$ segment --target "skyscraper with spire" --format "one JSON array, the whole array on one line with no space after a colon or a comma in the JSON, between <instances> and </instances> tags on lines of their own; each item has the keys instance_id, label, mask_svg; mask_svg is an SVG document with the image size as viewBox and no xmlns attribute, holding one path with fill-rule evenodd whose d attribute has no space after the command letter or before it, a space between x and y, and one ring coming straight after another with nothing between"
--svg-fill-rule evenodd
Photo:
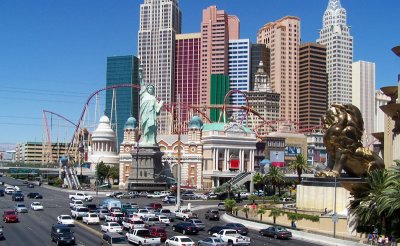
<instances>
[{"instance_id":1,"label":"skyscraper with spire","mask_svg":"<svg viewBox=\"0 0 400 246\"><path fill-rule=\"evenodd\" d=\"M178 5L178 0L144 0L144 3L140 5L140 28L138 34L138 55L143 66L143 74L144 80L155 85L156 91L156 96L169 105L173 101L174 95L175 67L175 49L176 45L175 40L176 34L181 34L181 11ZM158 131L166 134L171 126L168 114L165 110L162 110L159 118L160 123Z\"/></svg>"},{"instance_id":2,"label":"skyscraper with spire","mask_svg":"<svg viewBox=\"0 0 400 246\"><path fill-rule=\"evenodd\" d=\"M350 34L350 28L347 24L346 11L342 6L340 0L329 0L328 6L323 16L323 27L320 32L320 37L316 42L327 46L326 47L327 55L328 90L328 107L334 103L352 103L352 75L353 53L353 38Z\"/></svg>"}]
</instances>

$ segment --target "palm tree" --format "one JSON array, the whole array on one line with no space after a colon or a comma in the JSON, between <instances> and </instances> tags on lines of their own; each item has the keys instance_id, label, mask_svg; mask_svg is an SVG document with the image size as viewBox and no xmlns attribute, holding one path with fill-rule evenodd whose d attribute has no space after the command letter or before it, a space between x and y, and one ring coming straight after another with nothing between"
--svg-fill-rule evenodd
<instances>
[{"instance_id":1,"label":"palm tree","mask_svg":"<svg viewBox=\"0 0 400 246\"><path fill-rule=\"evenodd\" d=\"M296 160L289 163L288 169L292 171L296 171L298 176L298 182L300 185L301 181L301 176L303 172L311 170L311 168L307 162L302 154L300 154L296 156Z\"/></svg>"},{"instance_id":2,"label":"palm tree","mask_svg":"<svg viewBox=\"0 0 400 246\"><path fill-rule=\"evenodd\" d=\"M269 217L273 217L273 223L275 226L276 222L276 218L280 216L282 213L283 212L279 209L274 208L272 209L271 210L269 216Z\"/></svg>"},{"instance_id":3,"label":"palm tree","mask_svg":"<svg viewBox=\"0 0 400 246\"><path fill-rule=\"evenodd\" d=\"M266 175L267 180L269 180L273 187L273 192L275 196L276 190L276 186L278 186L279 192L279 197L280 195L280 184L284 183L285 181L285 176L282 172L281 169L275 166L271 166L268 173Z\"/></svg>"},{"instance_id":4,"label":"palm tree","mask_svg":"<svg viewBox=\"0 0 400 246\"><path fill-rule=\"evenodd\" d=\"M232 213L233 206L234 208L236 204L236 201L233 199L225 199L224 204L225 208L228 213Z\"/></svg>"},{"instance_id":5,"label":"palm tree","mask_svg":"<svg viewBox=\"0 0 400 246\"><path fill-rule=\"evenodd\" d=\"M232 208L232 210L235 214L235 216L238 216L238 212L240 209L240 208L236 206Z\"/></svg>"},{"instance_id":6,"label":"palm tree","mask_svg":"<svg viewBox=\"0 0 400 246\"><path fill-rule=\"evenodd\" d=\"M260 173L256 173L253 177L253 182L254 184L257 188L257 195L259 195L259 190L261 184L262 186L264 179L263 177L264 175Z\"/></svg>"},{"instance_id":7,"label":"palm tree","mask_svg":"<svg viewBox=\"0 0 400 246\"><path fill-rule=\"evenodd\" d=\"M248 219L248 213L250 209L248 207L244 207L243 209L242 207L242 210L245 214L246 219Z\"/></svg>"},{"instance_id":8,"label":"palm tree","mask_svg":"<svg viewBox=\"0 0 400 246\"><path fill-rule=\"evenodd\" d=\"M261 215L260 216L260 221L262 221L262 215L266 213L266 210L263 208L261 208L257 210L257 214Z\"/></svg>"},{"instance_id":9,"label":"palm tree","mask_svg":"<svg viewBox=\"0 0 400 246\"><path fill-rule=\"evenodd\" d=\"M386 182L385 182L388 178L388 171L384 170L376 170L372 171L367 179L368 188L356 196L352 197L354 198L349 205L349 209L350 213L354 214L357 219L358 225L377 225L378 223L378 228L381 230L384 224L386 210L382 209L379 205L378 201L382 200L381 196L385 189ZM396 202L389 205L393 205L398 202Z\"/></svg>"}]
</instances>

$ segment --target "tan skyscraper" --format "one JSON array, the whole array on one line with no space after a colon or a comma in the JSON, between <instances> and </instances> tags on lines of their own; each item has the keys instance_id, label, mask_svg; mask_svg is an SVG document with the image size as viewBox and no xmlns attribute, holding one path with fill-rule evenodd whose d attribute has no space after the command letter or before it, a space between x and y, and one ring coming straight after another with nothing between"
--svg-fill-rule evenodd
<instances>
[{"instance_id":1,"label":"tan skyscraper","mask_svg":"<svg viewBox=\"0 0 400 246\"><path fill-rule=\"evenodd\" d=\"M138 34L138 55L143 66L143 72L144 80L149 83L154 83L156 90L156 96L168 104L173 103L174 95L173 84L175 81L175 40L176 34L180 34L181 30L181 12L178 4L178 0L144 0L144 3L140 5L140 28ZM166 110L162 110L158 119L160 121L158 133L168 133L171 129L171 123Z\"/></svg>"},{"instance_id":2,"label":"tan skyscraper","mask_svg":"<svg viewBox=\"0 0 400 246\"><path fill-rule=\"evenodd\" d=\"M298 70L299 66L298 62L299 56L300 34L300 21L299 17L287 16L279 20L265 24L258 32L257 37L257 43L266 45L266 47L270 49L270 78L272 89L275 92L280 94L280 111L281 119L289 120L298 123L298 109L299 105L298 100L299 76Z\"/></svg>"},{"instance_id":3,"label":"tan skyscraper","mask_svg":"<svg viewBox=\"0 0 400 246\"><path fill-rule=\"evenodd\" d=\"M240 33L239 25L241 21L235 16L228 15L224 10L218 10L216 6L211 6L203 10L203 17L201 25L202 44L201 53L201 95L200 100L201 104L210 104L210 78L211 74L219 74L228 75L228 55L229 39L239 39Z\"/></svg>"}]
</instances>

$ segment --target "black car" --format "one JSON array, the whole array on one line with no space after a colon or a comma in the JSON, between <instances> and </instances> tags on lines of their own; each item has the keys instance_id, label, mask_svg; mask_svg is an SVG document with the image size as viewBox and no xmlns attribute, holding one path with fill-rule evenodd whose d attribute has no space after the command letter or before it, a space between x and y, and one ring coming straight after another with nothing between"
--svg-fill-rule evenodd
<instances>
[{"instance_id":1,"label":"black car","mask_svg":"<svg viewBox=\"0 0 400 246\"><path fill-rule=\"evenodd\" d=\"M36 192L30 192L32 193L28 193L27 196L28 198L35 199L43 199L43 196L40 194Z\"/></svg>"},{"instance_id":2,"label":"black car","mask_svg":"<svg viewBox=\"0 0 400 246\"><path fill-rule=\"evenodd\" d=\"M182 232L182 234L198 234L199 230L194 224L187 222L182 222L177 224L176 224L172 226L172 230L178 232Z\"/></svg>"},{"instance_id":3,"label":"black car","mask_svg":"<svg viewBox=\"0 0 400 246\"><path fill-rule=\"evenodd\" d=\"M90 210L88 211L92 213L96 212L97 208L97 205L95 204L87 204L86 207Z\"/></svg>"},{"instance_id":4,"label":"black car","mask_svg":"<svg viewBox=\"0 0 400 246\"><path fill-rule=\"evenodd\" d=\"M12 201L24 201L24 195L21 193L23 192L17 191L13 193L12 196Z\"/></svg>"},{"instance_id":5,"label":"black car","mask_svg":"<svg viewBox=\"0 0 400 246\"><path fill-rule=\"evenodd\" d=\"M220 219L219 215L219 211L217 210L214 209L206 211L205 215L205 219L212 220L218 220Z\"/></svg>"},{"instance_id":6,"label":"black car","mask_svg":"<svg viewBox=\"0 0 400 246\"><path fill-rule=\"evenodd\" d=\"M240 234L244 236L246 236L249 232L248 228L243 225L244 224L236 223L229 223L225 225L226 227L230 229L234 229Z\"/></svg>"},{"instance_id":7,"label":"black car","mask_svg":"<svg viewBox=\"0 0 400 246\"><path fill-rule=\"evenodd\" d=\"M26 186L29 188L34 188L34 184L30 183Z\"/></svg>"},{"instance_id":8,"label":"black car","mask_svg":"<svg viewBox=\"0 0 400 246\"><path fill-rule=\"evenodd\" d=\"M264 236L268 236L276 238L284 239L288 239L292 237L292 233L291 232L286 230L285 228L276 226L272 226L265 229L261 229L259 232L260 235Z\"/></svg>"},{"instance_id":9,"label":"black car","mask_svg":"<svg viewBox=\"0 0 400 246\"><path fill-rule=\"evenodd\" d=\"M51 236L52 242L56 242L57 245L66 244L70 245L74 245L75 243L75 238L73 234L74 233L68 225L56 224L52 226L51 231Z\"/></svg>"},{"instance_id":10,"label":"black car","mask_svg":"<svg viewBox=\"0 0 400 246\"><path fill-rule=\"evenodd\" d=\"M241 198L237 196L238 195L231 192L229 194L228 192L224 192L222 193L221 193L217 195L217 199L222 200L229 199L227 198L233 199L238 203L239 203L243 200Z\"/></svg>"},{"instance_id":11,"label":"black car","mask_svg":"<svg viewBox=\"0 0 400 246\"><path fill-rule=\"evenodd\" d=\"M224 229L229 229L225 226L215 226L213 227L208 230L208 234L211 235L215 233L217 233Z\"/></svg>"},{"instance_id":12,"label":"black car","mask_svg":"<svg viewBox=\"0 0 400 246\"><path fill-rule=\"evenodd\" d=\"M4 190L2 189L0 189L0 196L4 196Z\"/></svg>"}]
</instances>

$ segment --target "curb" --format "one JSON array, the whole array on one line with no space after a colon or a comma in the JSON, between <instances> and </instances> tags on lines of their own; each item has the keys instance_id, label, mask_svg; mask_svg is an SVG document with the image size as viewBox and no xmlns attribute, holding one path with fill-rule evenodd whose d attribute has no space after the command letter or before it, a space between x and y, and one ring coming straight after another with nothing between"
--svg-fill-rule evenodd
<instances>
[{"instance_id":1,"label":"curb","mask_svg":"<svg viewBox=\"0 0 400 246\"><path fill-rule=\"evenodd\" d=\"M360 243L339 239L334 238L326 236L299 231L295 230L287 229L288 231L292 232L293 238L303 241L321 244L321 245L342 246L361 246L366 245ZM257 231L268 226L273 226L266 223L260 223L243 219L240 219L232 216L225 213L221 217L222 220L226 222L241 223L245 225L245 226L249 228Z\"/></svg>"}]
</instances>

